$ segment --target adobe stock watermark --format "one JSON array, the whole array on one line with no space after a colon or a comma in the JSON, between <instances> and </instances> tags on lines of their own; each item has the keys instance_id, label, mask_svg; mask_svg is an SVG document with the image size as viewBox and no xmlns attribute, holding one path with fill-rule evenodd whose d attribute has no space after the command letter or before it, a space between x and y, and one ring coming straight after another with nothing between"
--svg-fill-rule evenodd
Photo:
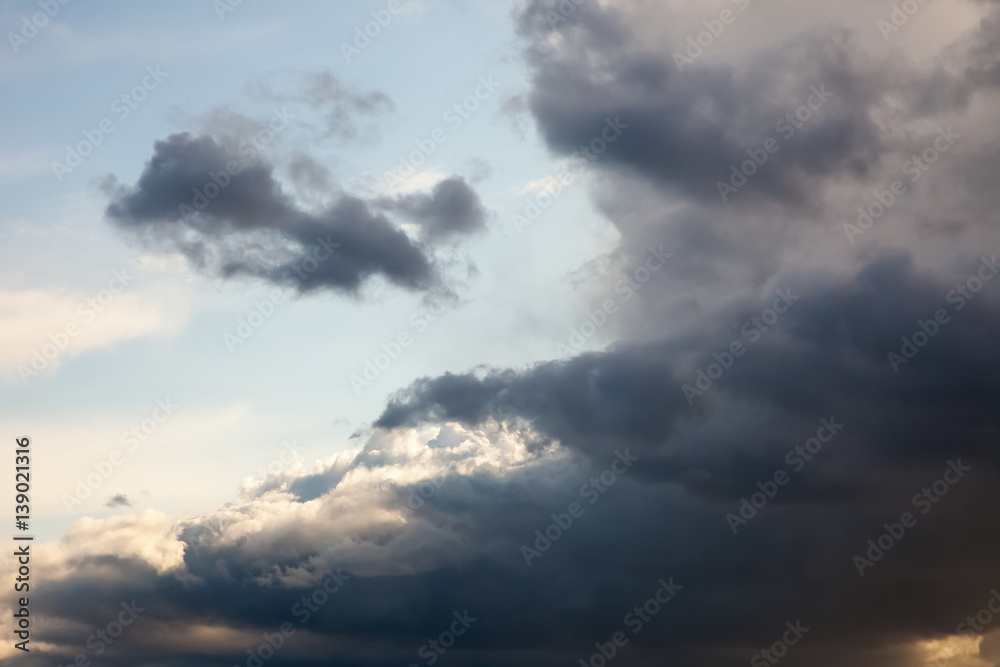
<instances>
[{"instance_id":1,"label":"adobe stock watermark","mask_svg":"<svg viewBox=\"0 0 1000 667\"><path fill-rule=\"evenodd\" d=\"M907 531L915 526L920 517L910 512L902 512L898 522L882 524L885 532L876 538L867 541L867 550L860 554L853 556L852 561L861 577L865 576L865 570L870 568L900 541ZM953 461L949 460L942 477L912 496L911 503L914 508L919 509L921 515L927 514L949 491L951 487L959 482L972 468L963 464L960 458Z\"/></svg>"},{"instance_id":2,"label":"adobe stock watermark","mask_svg":"<svg viewBox=\"0 0 1000 667\"><path fill-rule=\"evenodd\" d=\"M340 49L348 64L353 58L359 55L371 44L372 40L378 37L393 21L395 16L402 12L403 7L401 0L389 0L385 8L370 12L373 19L362 26L355 26L353 43L349 43L345 41L340 42Z\"/></svg>"},{"instance_id":3,"label":"adobe stock watermark","mask_svg":"<svg viewBox=\"0 0 1000 667\"><path fill-rule=\"evenodd\" d=\"M290 608L290 614L299 620L300 625L306 624L352 576L342 573L339 566L335 572L329 569L324 572L326 576L319 586L315 587L310 594L304 596ZM281 623L275 632L261 634L263 640L258 646L245 649L248 656L244 663L245 667L262 667L264 663L275 655L298 630L290 620Z\"/></svg>"},{"instance_id":4,"label":"adobe stock watermark","mask_svg":"<svg viewBox=\"0 0 1000 667\"><path fill-rule=\"evenodd\" d=\"M619 312L619 305L616 299L606 299L596 311L587 310L587 320L578 326L570 328L570 335L566 343L560 342L555 346L557 354L574 355L609 321L610 317ZM623 295L622 302L627 302L649 282L655 272L661 269L673 254L665 252L662 244L658 248L648 247L648 256L643 264L615 284L615 293Z\"/></svg>"},{"instance_id":5,"label":"adobe stock watermark","mask_svg":"<svg viewBox=\"0 0 1000 667\"><path fill-rule=\"evenodd\" d=\"M86 646L93 651L94 658L99 657L127 630L146 609L137 605L134 599L130 602L121 601L122 610L117 615L117 620L110 621L104 628L99 628L86 639ZM72 662L65 667L90 667L92 661L84 651L77 654Z\"/></svg>"},{"instance_id":6,"label":"adobe stock watermark","mask_svg":"<svg viewBox=\"0 0 1000 667\"><path fill-rule=\"evenodd\" d=\"M520 235L524 229L537 221L543 211L551 206L556 199L560 197L567 187L573 183L588 164L594 163L621 135L630 126L622 122L617 114L614 119L606 117L604 126L600 133L586 145L580 147L570 155L565 165L554 175L544 179L546 186L537 194L529 198L521 213L512 214L510 220L514 235Z\"/></svg>"},{"instance_id":7,"label":"adobe stock watermark","mask_svg":"<svg viewBox=\"0 0 1000 667\"><path fill-rule=\"evenodd\" d=\"M574 520L584 516L584 507L578 502L571 502L565 512L560 514L555 513L551 514L553 522L544 528L535 531L534 549L526 543L520 547L520 551L528 567L532 567L532 560L538 558L550 549L553 543L572 527ZM588 499L588 504L593 504L616 483L619 477L629 470L638 457L630 455L627 448L623 452L616 450L616 458L609 467L582 485L579 491L580 497Z\"/></svg>"},{"instance_id":8,"label":"adobe stock watermark","mask_svg":"<svg viewBox=\"0 0 1000 667\"><path fill-rule=\"evenodd\" d=\"M55 16L59 14L62 7L68 5L72 0L37 0L37 4L42 11L21 17L20 30L16 33L10 30L7 34L8 40L15 55L19 54L20 50L32 39L38 35L40 30L46 27Z\"/></svg>"},{"instance_id":9,"label":"adobe stock watermark","mask_svg":"<svg viewBox=\"0 0 1000 667\"><path fill-rule=\"evenodd\" d=\"M213 7L220 22L224 21L227 14L234 12L239 7L242 5L244 0L213 0Z\"/></svg>"},{"instance_id":10,"label":"adobe stock watermark","mask_svg":"<svg viewBox=\"0 0 1000 667\"><path fill-rule=\"evenodd\" d=\"M901 3L892 5L892 11L887 19L877 19L876 26L880 31L885 41L889 40L890 35L898 31L909 22L912 17L917 14L922 7L926 5L928 0L905 0Z\"/></svg>"},{"instance_id":11,"label":"adobe stock watermark","mask_svg":"<svg viewBox=\"0 0 1000 667\"><path fill-rule=\"evenodd\" d=\"M258 156L274 138L289 126L289 121L295 119L284 107L280 110L272 109L272 116L267 125L248 137L241 140L237 146L238 159L234 158L228 161L224 170L217 172L209 172L209 179L199 188L193 188L191 203L181 203L178 207L181 217L190 224L202 211L228 187L233 177L255 162Z\"/></svg>"},{"instance_id":12,"label":"adobe stock watermark","mask_svg":"<svg viewBox=\"0 0 1000 667\"><path fill-rule=\"evenodd\" d=\"M1000 614L1000 592L995 588L990 591L991 596L984 607L974 614L967 617L956 626L956 633L962 634L974 640L985 632L994 619L994 614ZM954 655L947 654L935 658L924 663L923 667L945 667Z\"/></svg>"},{"instance_id":13,"label":"adobe stock watermark","mask_svg":"<svg viewBox=\"0 0 1000 667\"><path fill-rule=\"evenodd\" d=\"M255 301L253 309L244 317L240 317L233 332L225 331L222 336L224 343L231 354L241 345L247 342L277 311L279 306L288 301L288 295L280 289L274 287L268 297ZM318 236L312 251L294 265L285 277L290 281L299 280L303 283L318 270L321 264L333 256L341 244L332 242L332 234L324 238Z\"/></svg>"},{"instance_id":14,"label":"adobe stock watermark","mask_svg":"<svg viewBox=\"0 0 1000 667\"><path fill-rule=\"evenodd\" d=\"M105 289L98 291L95 295L80 302L75 312L82 318L82 323L76 320L68 322L62 330L48 334L49 342L30 351L30 366L19 363L17 370L22 382L25 387L70 347L71 340L75 338L107 308L111 305L117 295L125 290L134 277L128 274L128 268L124 267L119 271L111 271L112 276Z\"/></svg>"},{"instance_id":15,"label":"adobe stock watermark","mask_svg":"<svg viewBox=\"0 0 1000 667\"><path fill-rule=\"evenodd\" d=\"M768 667L775 664L788 653L788 649L798 643L811 628L802 625L801 619L797 619L794 623L787 621L785 625L786 629L779 640L775 641L768 649L761 650L750 659L751 667Z\"/></svg>"},{"instance_id":16,"label":"adobe stock watermark","mask_svg":"<svg viewBox=\"0 0 1000 667\"><path fill-rule=\"evenodd\" d=\"M103 117L95 128L82 130L83 139L72 146L66 144L64 162L53 161L51 166L59 184L80 165L117 127L111 117ZM131 114L170 74L161 70L159 65L145 67L146 75L130 90L115 98L110 105L110 110L120 123L128 118Z\"/></svg>"},{"instance_id":17,"label":"adobe stock watermark","mask_svg":"<svg viewBox=\"0 0 1000 667\"><path fill-rule=\"evenodd\" d=\"M632 635L636 635L661 612L666 606L684 587L674 583L671 576L668 580L658 579L658 586L651 597L625 614L622 620L623 625L630 630ZM619 650L628 644L629 639L624 630L620 630L613 633L608 642L596 642L594 645L597 650L586 659L579 658L579 667L603 667L616 656Z\"/></svg>"},{"instance_id":18,"label":"adobe stock watermark","mask_svg":"<svg viewBox=\"0 0 1000 667\"><path fill-rule=\"evenodd\" d=\"M439 146L445 144L449 138L449 131L454 132L460 129L482 105L485 101L489 100L500 86L500 82L496 81L492 75L479 77L476 87L463 99L450 105L442 115L442 119L448 126L448 130L437 126L426 137L413 140L416 148L405 155L398 155L399 164L396 168L385 172L382 177L383 187L398 186L411 176L435 153Z\"/></svg>"},{"instance_id":19,"label":"adobe stock watermark","mask_svg":"<svg viewBox=\"0 0 1000 667\"><path fill-rule=\"evenodd\" d=\"M559 24L565 22L578 10L576 8L588 0L561 0L555 10L549 9L546 13L546 18L551 29L555 29Z\"/></svg>"},{"instance_id":20,"label":"adobe stock watermark","mask_svg":"<svg viewBox=\"0 0 1000 667\"><path fill-rule=\"evenodd\" d=\"M845 223L843 227L849 243L854 244L857 237L862 235L872 227L874 223L883 217L889 210L908 190L907 183L898 178L891 182L888 189L883 191L877 190L873 192L875 201L857 208L858 216L856 224ZM955 143L961 137L949 126L946 130L938 127L938 135L929 146L919 153L911 156L901 167L902 174L908 176L910 183L916 183Z\"/></svg>"},{"instance_id":21,"label":"adobe stock watermark","mask_svg":"<svg viewBox=\"0 0 1000 667\"><path fill-rule=\"evenodd\" d=\"M232 332L226 331L222 333L222 339L230 354L234 353L238 347L245 343L273 316L280 306L288 301L288 295L280 289L275 288L270 291L269 296L259 300L255 300L253 309L245 316L239 317L236 326Z\"/></svg>"},{"instance_id":22,"label":"adobe stock watermark","mask_svg":"<svg viewBox=\"0 0 1000 667\"><path fill-rule=\"evenodd\" d=\"M380 351L365 358L363 368L360 373L352 374L349 379L356 396L360 396L363 390L373 385L392 364L401 357L403 353L415 343L419 336L428 330L431 324L441 318L448 308L447 300L432 295L426 299L423 305L410 313L407 319L410 327L400 331L388 341L380 343Z\"/></svg>"},{"instance_id":23,"label":"adobe stock watermark","mask_svg":"<svg viewBox=\"0 0 1000 667\"><path fill-rule=\"evenodd\" d=\"M125 463L126 456L121 449L113 449L106 458L92 464L94 471L83 478L77 478L77 484L72 495L64 493L61 498L67 512L80 505L87 499L110 478L114 471ZM135 452L140 446L151 438L179 407L169 398L157 399L149 417L142 419L120 435L120 444L126 447L127 453Z\"/></svg>"},{"instance_id":24,"label":"adobe stock watermark","mask_svg":"<svg viewBox=\"0 0 1000 667\"><path fill-rule=\"evenodd\" d=\"M740 528L745 526L777 495L779 488L788 484L791 479L791 474L780 468L768 479L763 482L759 481L755 484L759 490L748 497L741 497L737 514L730 512L725 515L726 521L735 536ZM825 444L831 442L844 425L837 423L835 417L821 419L815 435L786 453L784 460L792 469L792 473L800 472L822 449Z\"/></svg>"},{"instance_id":25,"label":"adobe stock watermark","mask_svg":"<svg viewBox=\"0 0 1000 667\"><path fill-rule=\"evenodd\" d=\"M410 495L407 501L408 506L415 511L421 508L444 486L448 470L410 487ZM493 486L489 486L484 493L479 494L478 497L490 502L501 495L503 491ZM379 482L378 487L381 492L389 492L394 494L400 490L398 486L389 482ZM488 426L492 430L497 430Z\"/></svg>"},{"instance_id":26,"label":"adobe stock watermark","mask_svg":"<svg viewBox=\"0 0 1000 667\"><path fill-rule=\"evenodd\" d=\"M426 501L433 497L436 493L444 484L446 474L442 473L432 478L423 481L414 488L410 489L410 496L408 500L408 504L411 509L416 510L420 509L424 505Z\"/></svg>"},{"instance_id":27,"label":"adobe stock watermark","mask_svg":"<svg viewBox=\"0 0 1000 667\"><path fill-rule=\"evenodd\" d=\"M340 590L344 583L353 577L342 572L338 566L336 573L330 570L325 571L326 576L321 585L316 587L309 596L304 596L301 600L291 607L291 614L299 619L300 625L308 622L314 613L318 612L321 607L326 604L331 596Z\"/></svg>"},{"instance_id":28,"label":"adobe stock watermark","mask_svg":"<svg viewBox=\"0 0 1000 667\"><path fill-rule=\"evenodd\" d=\"M978 635L983 633L986 629L994 620L994 615L1000 615L1000 591L994 588L990 591L991 596L984 607L974 614L969 616L963 621L956 626L956 632L964 634L974 638Z\"/></svg>"},{"instance_id":29,"label":"adobe stock watermark","mask_svg":"<svg viewBox=\"0 0 1000 667\"><path fill-rule=\"evenodd\" d=\"M683 72L685 66L693 64L706 50L710 48L725 31L726 26L734 24L738 15L729 9L723 9L716 18L709 19L702 22L705 29L694 35L688 35L686 39L686 46L684 52L674 51L673 58L679 72ZM741 11L745 11L751 4L751 0L731 0Z\"/></svg>"},{"instance_id":30,"label":"adobe stock watermark","mask_svg":"<svg viewBox=\"0 0 1000 667\"><path fill-rule=\"evenodd\" d=\"M773 137L769 137L762 142L760 147L747 149L746 153L750 157L739 165L731 165L728 182L720 180L715 184L723 202L727 202L729 198L745 186L754 175L767 164L771 156L777 153L781 147L781 141ZM789 140L815 116L820 112L833 93L827 90L825 84L811 86L805 102L794 110L784 115L775 122L775 131L779 132L784 140Z\"/></svg>"},{"instance_id":31,"label":"adobe stock watermark","mask_svg":"<svg viewBox=\"0 0 1000 667\"><path fill-rule=\"evenodd\" d=\"M456 611L452 613L454 618L447 630L443 631L434 639L429 640L418 649L417 653L427 666L434 665L447 650L455 644L457 638L465 634L478 619L471 616L467 609L460 614ZM409 667L420 667L418 663L410 663Z\"/></svg>"},{"instance_id":32,"label":"adobe stock watermark","mask_svg":"<svg viewBox=\"0 0 1000 667\"><path fill-rule=\"evenodd\" d=\"M894 373L898 374L902 366L908 364L940 331L943 326L951 322L951 315L946 308L938 308L928 320L918 320L916 324L917 328L909 337L905 336L901 337L901 346L898 352L889 352L886 358ZM955 312L962 310L983 288L990 281L1000 272L1000 265L997 261L997 256L993 254L992 258L981 257L981 264L978 270L963 283L959 283L946 296L946 302L952 305Z\"/></svg>"},{"instance_id":33,"label":"adobe stock watermark","mask_svg":"<svg viewBox=\"0 0 1000 667\"><path fill-rule=\"evenodd\" d=\"M684 383L682 390L689 405L693 405L695 397L703 396L725 372L732 367L737 359L745 354L748 349L741 340L735 340L722 352L714 352L712 355L715 361L708 364L705 369L697 368L694 385ZM780 315L786 312L801 297L792 293L790 287L775 290L776 297L770 308L766 308L758 315L753 316L740 327L741 333L748 338L750 344L756 343L778 320Z\"/></svg>"}]
</instances>

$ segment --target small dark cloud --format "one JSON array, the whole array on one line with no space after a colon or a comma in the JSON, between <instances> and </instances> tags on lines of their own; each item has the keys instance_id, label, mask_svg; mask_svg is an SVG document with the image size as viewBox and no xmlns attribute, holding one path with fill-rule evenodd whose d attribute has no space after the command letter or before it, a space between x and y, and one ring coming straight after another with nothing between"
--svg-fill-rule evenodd
<instances>
[{"instance_id":1,"label":"small dark cloud","mask_svg":"<svg viewBox=\"0 0 1000 667\"><path fill-rule=\"evenodd\" d=\"M105 506L110 508L127 507L131 507L135 504L124 494L117 494L112 496L106 501Z\"/></svg>"},{"instance_id":2,"label":"small dark cloud","mask_svg":"<svg viewBox=\"0 0 1000 667\"><path fill-rule=\"evenodd\" d=\"M107 215L121 229L141 235L153 244L183 253L195 267L220 276L254 278L306 292L323 289L355 293L366 279L378 275L399 286L416 290L425 290L440 282L429 248L417 244L387 218L361 198L341 194L321 212L301 210L274 178L273 167L259 155L245 156L232 153L211 136L173 135L154 144L154 153L134 186L123 186L111 180L105 188L110 198ZM429 193L400 199L393 205L414 218L432 239L481 227L482 212L477 195L460 179L449 179ZM292 165L298 179L312 185L322 185L325 174L315 162L298 159Z\"/></svg>"}]
</instances>

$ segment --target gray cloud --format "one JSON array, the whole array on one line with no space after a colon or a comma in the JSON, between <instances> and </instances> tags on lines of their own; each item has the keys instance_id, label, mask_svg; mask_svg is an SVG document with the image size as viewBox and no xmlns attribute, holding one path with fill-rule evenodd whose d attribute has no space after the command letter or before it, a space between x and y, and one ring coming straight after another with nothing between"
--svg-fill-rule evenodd
<instances>
[{"instance_id":1,"label":"gray cloud","mask_svg":"<svg viewBox=\"0 0 1000 667\"><path fill-rule=\"evenodd\" d=\"M112 496L106 501L105 506L113 508L122 507L132 507L134 503L124 494L117 494Z\"/></svg>"},{"instance_id":2,"label":"gray cloud","mask_svg":"<svg viewBox=\"0 0 1000 667\"><path fill-rule=\"evenodd\" d=\"M485 229L485 212L475 192L463 178L451 177L438 183L430 193L401 195L393 199L380 200L379 205L384 208L399 212L420 225L423 235L431 240L482 231Z\"/></svg>"},{"instance_id":3,"label":"gray cloud","mask_svg":"<svg viewBox=\"0 0 1000 667\"><path fill-rule=\"evenodd\" d=\"M377 91L364 93L355 92L343 84L329 72L321 72L311 77L303 93L303 98L305 102L321 110L325 115L327 136L334 136L343 140L360 138L365 132L359 128L355 120L360 116L376 116L395 110L395 105L390 98L383 93Z\"/></svg>"},{"instance_id":4,"label":"gray cloud","mask_svg":"<svg viewBox=\"0 0 1000 667\"><path fill-rule=\"evenodd\" d=\"M995 506L1000 479L992 406L999 392L1000 358L991 342L1000 331L1000 295L984 292L968 303L898 375L892 372L885 355L945 300L953 285L923 273L903 256L889 254L849 279L814 280L769 337L755 344L691 407L680 387L732 340L723 318L707 321L702 335L590 354L524 371L498 371L425 380L396 397L359 453L339 455L320 472L282 471L228 509L171 525L152 513L134 516L129 524L82 526L64 545L78 555L63 565L69 574L40 591L37 604L53 616L95 626L124 598L148 599L147 626L136 625L116 664L152 659L160 631L184 635L200 623L241 629L251 642L289 619L300 633L281 657L290 665L309 665L332 654L347 665L404 663L453 611L467 609L483 621L448 657L457 664L529 664L573 663L621 628L627 611L651 597L659 579L673 577L683 593L631 640L619 662L631 666L655 660L736 666L776 639L786 620L802 619L811 634L784 659L789 665L917 664L916 642L948 635L989 597L1000 543L983 508ZM852 560L906 510L919 521L861 578ZM780 469L793 478L734 536L725 517ZM529 568L520 550L574 501L585 511ZM330 568L352 578L305 622L291 611ZM972 469L924 515L911 500L958 460ZM785 456L814 436L823 418L844 428L798 472ZM601 487L600 474L616 460L616 449L637 458L632 468ZM86 531L123 541L113 557ZM240 660L243 649L216 649L219 664ZM56 635L58 646L84 639L67 630ZM591 504L581 485L604 489Z\"/></svg>"},{"instance_id":5,"label":"gray cloud","mask_svg":"<svg viewBox=\"0 0 1000 667\"><path fill-rule=\"evenodd\" d=\"M265 77L248 87L254 97L269 103L300 103L318 113L321 119L317 140L333 139L342 143L376 138L377 134L374 119L395 111L396 106L392 99L380 91L362 91L344 83L329 71L321 71L303 75L296 73Z\"/></svg>"},{"instance_id":6,"label":"gray cloud","mask_svg":"<svg viewBox=\"0 0 1000 667\"><path fill-rule=\"evenodd\" d=\"M368 278L377 274L400 286L411 289L427 289L439 282L430 249L417 244L383 215L374 212L367 201L341 193L327 209L312 213L298 207L275 180L271 165L255 154L250 161L231 153L211 136L193 136L184 132L155 143L154 153L134 187L109 184L108 217L124 230L145 235L153 242L184 253L195 266L225 277L248 277L294 287L303 292L325 289L353 292ZM479 205L477 196L462 183L457 187L441 186L431 194L411 198L408 203L428 229L454 231L474 224L473 216ZM294 164L299 179L308 177L315 186L318 173L300 160Z\"/></svg>"}]
</instances>

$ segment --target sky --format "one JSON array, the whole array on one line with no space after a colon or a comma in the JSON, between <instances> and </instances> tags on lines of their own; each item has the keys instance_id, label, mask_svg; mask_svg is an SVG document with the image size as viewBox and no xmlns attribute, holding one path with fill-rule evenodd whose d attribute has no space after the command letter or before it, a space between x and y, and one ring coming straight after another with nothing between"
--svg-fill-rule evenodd
<instances>
[{"instance_id":1,"label":"sky","mask_svg":"<svg viewBox=\"0 0 1000 667\"><path fill-rule=\"evenodd\" d=\"M193 0L148 3L15 0L0 3L0 87L5 103L0 143L0 416L10 451L30 441L29 525L10 532L31 537L29 586L16 590L18 540L3 563L2 664L186 667L349 665L607 665L983 667L1000 666L997 494L998 317L1000 6L995 0L852 0L828 4L772 0L360 0L350 3Z\"/></svg>"}]
</instances>

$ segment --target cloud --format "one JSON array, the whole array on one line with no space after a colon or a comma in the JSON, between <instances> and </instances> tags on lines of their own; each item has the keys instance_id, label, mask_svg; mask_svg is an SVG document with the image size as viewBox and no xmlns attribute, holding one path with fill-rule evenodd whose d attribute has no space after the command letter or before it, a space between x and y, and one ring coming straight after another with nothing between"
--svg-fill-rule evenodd
<instances>
[{"instance_id":1,"label":"cloud","mask_svg":"<svg viewBox=\"0 0 1000 667\"><path fill-rule=\"evenodd\" d=\"M863 664L911 664L928 636L944 639L988 598L1000 543L972 507L995 506L998 471L989 409L1000 359L988 343L999 329L994 300L971 305L897 376L888 369L882 350L948 287L924 279L903 261L876 264L849 284L831 283L794 306L777 335L788 339L739 360L696 410L676 406L680 389L669 343L659 356L643 349L588 355L562 366L468 378L451 388L443 378L417 387L405 405L434 424L374 431L361 449L335 456L311 473L282 470L232 504L197 519L173 519L154 513L79 523L61 543L43 546L37 574L48 583L34 602L60 627L81 629L46 633L53 655L65 660L121 599L135 598L149 610L109 665L163 657L160 633L171 627L211 627L222 636L257 637L289 620L298 629L282 659L297 666L331 650L345 663L405 662L454 610L468 610L484 622L454 650L452 660L504 662L514 651L523 665L573 661L620 628L624 614L651 596L659 578L673 578L683 593L631 640L623 665L651 657L731 665L776 640L788 620L800 619L812 630L789 664L832 665L847 659ZM958 458L973 469L862 579L851 559L912 505L911 497L939 477ZM736 536L724 517L778 469L793 472L783 455L811 437L824 416L844 425L843 431ZM574 501L585 511L528 567L522 551ZM337 567L351 579L305 622L291 610ZM627 449L636 465L611 483L601 475L616 461L615 448ZM221 663L241 660L246 648L226 639L213 653ZM896 295L900 307L879 314L877 294ZM847 322L832 337L828 321ZM942 530L949 535L948 549L939 548Z\"/></svg>"},{"instance_id":2,"label":"cloud","mask_svg":"<svg viewBox=\"0 0 1000 667\"><path fill-rule=\"evenodd\" d=\"M295 72L284 72L263 77L247 87L255 99L270 103L294 103L303 105L320 115L318 142L332 138L341 143L377 138L376 128L371 119L396 111L396 105L390 97L379 91L362 91L344 83L329 71L325 70L306 74Z\"/></svg>"},{"instance_id":3,"label":"cloud","mask_svg":"<svg viewBox=\"0 0 1000 667\"><path fill-rule=\"evenodd\" d=\"M134 503L124 494L117 494L112 496L106 501L105 506L110 508L127 507L132 507Z\"/></svg>"},{"instance_id":4,"label":"cloud","mask_svg":"<svg viewBox=\"0 0 1000 667\"><path fill-rule=\"evenodd\" d=\"M83 292L57 294L39 290L0 292L0 370L10 371L10 380L15 377L15 371L23 379L54 371L67 359L89 351L110 347L120 342L151 335L165 335L176 331L186 322L187 306L172 290L159 289L130 292L132 278L128 266L114 273L124 277L123 281L112 278L108 288L89 293ZM169 297L170 307L149 305L166 303L160 296Z\"/></svg>"},{"instance_id":5,"label":"cloud","mask_svg":"<svg viewBox=\"0 0 1000 667\"><path fill-rule=\"evenodd\" d=\"M378 275L406 289L426 290L441 282L429 250L417 244L382 214L374 212L367 201L348 195L340 195L325 209L314 213L298 208L274 178L272 166L257 155L237 171L235 157L211 136L194 136L184 133L156 142L153 155L134 188L110 183L107 216L123 230L144 235L162 248L183 253L194 266L225 278L253 278L305 292L328 290L355 293L366 279ZM450 197L448 190L409 201L423 224L434 230L470 224L470 210L477 210L479 200L471 190L461 189L460 198Z\"/></svg>"},{"instance_id":6,"label":"cloud","mask_svg":"<svg viewBox=\"0 0 1000 667\"><path fill-rule=\"evenodd\" d=\"M157 645L153 628L206 624L229 633L265 632L290 619L311 640L327 640L344 662L364 662L377 645L385 661L404 661L451 611L467 609L485 621L453 654L459 662L487 655L497 663L515 651L524 665L572 662L621 627L625 613L651 596L660 578L673 578L684 590L642 633L631 635L627 665L649 657L709 664L740 662L781 635L786 620L801 619L811 634L789 654L789 664L913 664L927 638L949 639L960 622L988 599L1000 544L981 509L996 505L1000 467L992 433L1000 358L991 342L1000 331L1000 292L983 291L956 313L897 375L885 355L947 301L954 284L922 271L897 253L873 261L855 276L814 279L768 335L754 344L737 332L749 349L691 406L681 388L733 341L724 313L706 321L702 333L594 353L517 372L502 370L424 380L397 396L360 449L335 456L313 471L281 470L225 508L195 519L171 519L156 513L81 522L62 543L45 547L39 576L49 582L36 603L61 623L99 623L100 611L142 593L148 601L149 630L136 625L121 661L148 659ZM907 510L919 519L861 578L853 559ZM735 536L726 517L780 470L792 477ZM338 567L351 578L329 603L300 624L293 605ZM522 550L575 501L584 511L528 566ZM942 478L952 461L971 469L923 513L912 497ZM843 428L798 470L786 456L815 436L824 419ZM613 464L622 451L637 461L625 472ZM81 554L74 545L92 532L102 534ZM237 660L242 650L223 650L219 660ZM289 664L308 664L308 657L289 652ZM769 303L770 295L746 306L752 311Z\"/></svg>"},{"instance_id":7,"label":"cloud","mask_svg":"<svg viewBox=\"0 0 1000 667\"><path fill-rule=\"evenodd\" d=\"M105 215L119 228L163 252L180 252L200 271L226 278L252 278L305 293L325 290L357 295L364 281L377 276L409 291L441 288L444 279L435 256L434 242L483 229L484 211L477 194L461 177L445 176L427 184L429 191L411 191L393 198L353 196L340 187L329 167L302 149L293 151L287 161L273 144L281 134L307 133L310 146L331 136L343 141L362 139L372 131L359 122L395 109L393 101L380 91L356 91L325 71L303 76L284 76L277 84L263 79L250 88L256 99L279 105L265 124L226 108L217 108L199 118L188 119L200 131L176 133L154 143L153 154L134 185L126 185L109 175L102 186L109 200ZM398 212L420 228L420 240L413 239L382 211ZM299 201L286 191L276 176L277 165L284 164ZM322 120L319 132L314 125L317 112Z\"/></svg>"},{"instance_id":8,"label":"cloud","mask_svg":"<svg viewBox=\"0 0 1000 667\"><path fill-rule=\"evenodd\" d=\"M379 204L388 210L398 211L419 225L424 236L430 239L436 239L471 233L485 230L485 212L474 190L460 177L450 177L439 182L430 193L401 195L394 199L382 199Z\"/></svg>"},{"instance_id":9,"label":"cloud","mask_svg":"<svg viewBox=\"0 0 1000 667\"><path fill-rule=\"evenodd\" d=\"M635 41L627 22L640 3L605 4L585 3L565 22L552 27L547 13L557 10L558 2L527 2L516 18L519 31L528 40L533 77L528 103L543 138L554 151L565 156L600 139L608 117L628 127L601 158L604 162L633 170L685 196L710 201L720 198L715 182L728 177L731 166L747 160L746 148L761 145L768 136L779 137L774 126L783 116L805 102L813 86L826 85L833 94L799 141L787 143L769 168L759 170L750 197L768 197L803 205L813 199L817 180L836 175L864 178L890 147L870 113L885 90L882 70L866 67L843 31L831 30L800 34L759 52L740 65L701 63L679 72L671 54L684 44L669 44L652 53L641 40ZM599 53L606 59L602 68L591 67L590 54Z\"/></svg>"},{"instance_id":10,"label":"cloud","mask_svg":"<svg viewBox=\"0 0 1000 667\"><path fill-rule=\"evenodd\" d=\"M46 172L50 166L46 155L40 151L23 151L15 154L0 154L0 181L10 181Z\"/></svg>"},{"instance_id":11,"label":"cloud","mask_svg":"<svg viewBox=\"0 0 1000 667\"><path fill-rule=\"evenodd\" d=\"M326 132L328 136L336 136L343 140L360 138L362 132L358 128L354 119L358 116L375 116L395 110L395 103L383 93L377 91L361 93L349 89L329 72L321 72L311 76L303 93L303 99L312 106L323 111L326 115Z\"/></svg>"}]
</instances>

